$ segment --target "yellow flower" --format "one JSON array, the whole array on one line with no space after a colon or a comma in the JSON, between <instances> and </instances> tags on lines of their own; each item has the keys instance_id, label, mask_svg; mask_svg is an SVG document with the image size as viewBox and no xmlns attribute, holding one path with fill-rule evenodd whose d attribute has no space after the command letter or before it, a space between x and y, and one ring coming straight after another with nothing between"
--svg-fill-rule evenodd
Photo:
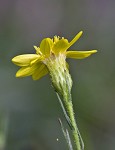
<instances>
[{"instance_id":1,"label":"yellow flower","mask_svg":"<svg viewBox=\"0 0 115 150\"><path fill-rule=\"evenodd\" d=\"M61 39L59 36L54 36L54 38L53 39L49 38L46 38L41 41L40 46L41 47L34 46L35 50L36 50L36 54L29 54L19 55L13 58L12 61L15 65L22 67L17 71L16 76L17 77L19 77L32 76L33 80L37 80L49 73L51 74L53 68L55 71L54 67L56 67L56 63L58 62L58 69L61 65L62 66L66 68L65 64L67 65L66 60L65 62L66 58L82 59L87 57L91 55L92 54L97 52L97 50L83 51L67 51L80 37L82 35L82 31L80 31L73 39L71 42L68 42L68 40L62 37ZM54 73L56 74L56 72Z\"/></svg>"}]
</instances>

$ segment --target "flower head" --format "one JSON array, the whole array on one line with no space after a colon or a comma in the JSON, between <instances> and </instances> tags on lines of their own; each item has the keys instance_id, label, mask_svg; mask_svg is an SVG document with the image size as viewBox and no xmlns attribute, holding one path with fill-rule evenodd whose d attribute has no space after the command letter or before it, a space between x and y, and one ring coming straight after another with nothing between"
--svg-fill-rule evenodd
<instances>
[{"instance_id":1,"label":"flower head","mask_svg":"<svg viewBox=\"0 0 115 150\"><path fill-rule=\"evenodd\" d=\"M41 41L40 46L41 47L34 46L36 53L34 54L29 54L19 55L13 58L12 61L15 65L22 67L17 71L16 76L17 77L19 77L32 76L33 80L37 80L49 73L51 73L51 68L54 69L54 63L56 68L56 60L59 60L60 66L66 67L65 64L67 65L65 62L66 58L81 59L85 58L91 55L92 54L97 52L97 50L83 51L68 51L69 48L79 39L82 34L82 31L80 31L73 39L71 42L67 42L69 41L63 37L61 38L58 36L54 36L54 38L53 39L49 38L46 38Z\"/></svg>"}]
</instances>

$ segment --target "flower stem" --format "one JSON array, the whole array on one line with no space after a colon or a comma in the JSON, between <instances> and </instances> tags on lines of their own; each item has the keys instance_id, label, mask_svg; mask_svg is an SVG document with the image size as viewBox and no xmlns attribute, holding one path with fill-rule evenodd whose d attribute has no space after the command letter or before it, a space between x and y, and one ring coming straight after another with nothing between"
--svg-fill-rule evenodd
<instances>
[{"instance_id":1,"label":"flower stem","mask_svg":"<svg viewBox=\"0 0 115 150\"><path fill-rule=\"evenodd\" d=\"M81 141L80 137L79 133L80 134L78 130L75 118L74 113L73 107L71 94L69 94L66 98L66 100L64 97L65 108L67 112L68 116L69 117L72 128L71 128L74 141L75 145L75 149L78 150L82 150L81 147L80 139Z\"/></svg>"},{"instance_id":2,"label":"flower stem","mask_svg":"<svg viewBox=\"0 0 115 150\"><path fill-rule=\"evenodd\" d=\"M77 126L74 115L73 107L72 102L68 102L68 104L66 105L69 117L70 117L70 119L73 129L72 127L72 132L74 140L76 147L77 150L81 150L80 141L78 133Z\"/></svg>"}]
</instances>

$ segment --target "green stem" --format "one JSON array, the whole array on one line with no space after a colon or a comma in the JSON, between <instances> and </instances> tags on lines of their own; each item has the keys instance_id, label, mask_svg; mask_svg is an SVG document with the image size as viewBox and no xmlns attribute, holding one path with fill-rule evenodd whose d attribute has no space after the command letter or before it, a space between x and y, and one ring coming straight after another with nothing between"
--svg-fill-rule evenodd
<instances>
[{"instance_id":1,"label":"green stem","mask_svg":"<svg viewBox=\"0 0 115 150\"><path fill-rule=\"evenodd\" d=\"M66 100L64 100L65 105L68 115L70 119L71 124L73 128L72 129L72 133L75 144L75 146L76 150L81 150L80 139L78 130L75 118L74 113L72 101L71 95L69 94L66 98Z\"/></svg>"}]
</instances>

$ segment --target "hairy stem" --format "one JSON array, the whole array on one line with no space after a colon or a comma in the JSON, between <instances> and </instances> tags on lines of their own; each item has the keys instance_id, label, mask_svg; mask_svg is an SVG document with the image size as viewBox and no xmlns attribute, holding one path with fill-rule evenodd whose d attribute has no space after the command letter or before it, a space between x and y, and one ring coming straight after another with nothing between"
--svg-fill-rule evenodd
<instances>
[{"instance_id":1,"label":"hairy stem","mask_svg":"<svg viewBox=\"0 0 115 150\"><path fill-rule=\"evenodd\" d=\"M74 114L73 106L72 101L71 94L70 94L65 98L64 99L65 109L66 109L68 116L69 117L72 128L71 128L74 141L75 145L75 149L77 150L81 150L81 147L79 134L76 122Z\"/></svg>"}]
</instances>

